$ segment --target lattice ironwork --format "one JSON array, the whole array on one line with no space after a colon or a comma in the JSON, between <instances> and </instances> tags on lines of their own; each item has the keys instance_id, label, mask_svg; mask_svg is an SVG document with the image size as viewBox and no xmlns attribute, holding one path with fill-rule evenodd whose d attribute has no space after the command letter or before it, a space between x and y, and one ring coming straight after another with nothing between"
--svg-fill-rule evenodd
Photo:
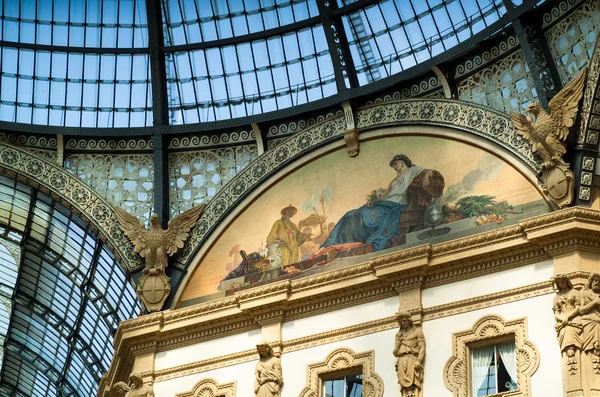
<instances>
[{"instance_id":1,"label":"lattice ironwork","mask_svg":"<svg viewBox=\"0 0 600 397\"><path fill-rule=\"evenodd\" d=\"M577 76L582 69L587 66L592 56L597 37L597 33L600 28L600 2L593 0L589 0L546 32L546 38L553 56L556 61L557 67L563 84L565 84Z\"/></svg>"},{"instance_id":2,"label":"lattice ironwork","mask_svg":"<svg viewBox=\"0 0 600 397\"><path fill-rule=\"evenodd\" d=\"M525 61L522 51L517 51L498 62L457 83L459 99L488 106L503 112L519 111L536 99L537 95L529 75L529 69Z\"/></svg>"},{"instance_id":3,"label":"lattice ironwork","mask_svg":"<svg viewBox=\"0 0 600 397\"><path fill-rule=\"evenodd\" d=\"M171 213L175 215L207 201L216 195L219 190L253 160L258 157L258 150L256 146L247 145L228 148L176 153L169 155Z\"/></svg>"},{"instance_id":4,"label":"lattice ironwork","mask_svg":"<svg viewBox=\"0 0 600 397\"><path fill-rule=\"evenodd\" d=\"M146 222L148 221L153 207L153 187L154 183L153 158L151 154L119 155L95 154L76 154L67 156L65 163L65 168L99 193L115 206L119 206Z\"/></svg>"}]
</instances>

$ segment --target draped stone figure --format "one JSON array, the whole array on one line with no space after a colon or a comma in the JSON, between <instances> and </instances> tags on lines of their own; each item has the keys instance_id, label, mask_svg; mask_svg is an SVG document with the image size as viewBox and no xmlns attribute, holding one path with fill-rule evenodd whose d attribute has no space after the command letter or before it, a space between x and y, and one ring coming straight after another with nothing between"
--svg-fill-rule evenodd
<instances>
[{"instance_id":1,"label":"draped stone figure","mask_svg":"<svg viewBox=\"0 0 600 397\"><path fill-rule=\"evenodd\" d=\"M396 365L396 369L402 397L422 397L423 368L425 355L425 340L424 335L420 327L415 327L408 312L400 311L395 315L400 325L400 329L396 335L393 353L397 358Z\"/></svg>"},{"instance_id":2,"label":"draped stone figure","mask_svg":"<svg viewBox=\"0 0 600 397\"><path fill-rule=\"evenodd\" d=\"M584 392L584 396L591 396L600 395L600 274L593 273L589 276L587 285L581 291L581 305L579 311L581 315L582 333L582 356L581 360L582 376L582 385Z\"/></svg>"},{"instance_id":3,"label":"draped stone figure","mask_svg":"<svg viewBox=\"0 0 600 397\"><path fill-rule=\"evenodd\" d=\"M273 351L270 345L266 342L262 342L257 345L257 350L259 354L260 358L256 365L255 373L256 379L255 381L254 390L256 397L280 397L280 390L283 383L281 363L280 359L274 355Z\"/></svg>"},{"instance_id":4,"label":"draped stone figure","mask_svg":"<svg viewBox=\"0 0 600 397\"><path fill-rule=\"evenodd\" d=\"M580 291L574 289L570 279L564 275L558 275L551 280L557 295L553 298L553 311L555 315L556 322L555 327L560 348L563 374L563 387L565 395L582 393L582 387L581 380L582 376L581 363L582 334L583 330L580 313L581 300L580 297Z\"/></svg>"}]
</instances>

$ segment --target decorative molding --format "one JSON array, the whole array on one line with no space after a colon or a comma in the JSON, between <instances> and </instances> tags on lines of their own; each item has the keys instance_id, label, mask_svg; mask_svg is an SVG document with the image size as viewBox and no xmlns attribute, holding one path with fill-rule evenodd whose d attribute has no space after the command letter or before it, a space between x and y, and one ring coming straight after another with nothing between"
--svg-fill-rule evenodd
<instances>
[{"instance_id":1,"label":"decorative molding","mask_svg":"<svg viewBox=\"0 0 600 397\"><path fill-rule=\"evenodd\" d=\"M307 372L307 385L298 396L301 397L322 397L321 388L322 381L321 376L325 374L340 371L354 367L362 367L363 380L362 387L362 397L383 397L384 387L383 381L379 375L375 372L374 364L375 358L375 352L371 351L356 353L351 348L340 348L330 353L324 361L317 363L308 365Z\"/></svg>"},{"instance_id":2,"label":"decorative molding","mask_svg":"<svg viewBox=\"0 0 600 397\"><path fill-rule=\"evenodd\" d=\"M551 8L549 12L543 14L542 19L542 28L546 29L555 23L563 19L563 17L576 8L584 1L581 0L562 0Z\"/></svg>"},{"instance_id":3,"label":"decorative molding","mask_svg":"<svg viewBox=\"0 0 600 397\"><path fill-rule=\"evenodd\" d=\"M552 285L551 281L545 281L535 284L521 287L468 299L423 309L423 321L428 321L495 306L509 303L553 293Z\"/></svg>"},{"instance_id":4,"label":"decorative molding","mask_svg":"<svg viewBox=\"0 0 600 397\"><path fill-rule=\"evenodd\" d=\"M52 195L64 205L68 206L85 222L91 225L114 252L116 256L116 261L120 263L128 273L142 267L141 261L134 252L133 248L119 227L111 205L93 189L62 168L39 157L26 150L0 142L0 172L6 174L14 173L21 181Z\"/></svg>"},{"instance_id":5,"label":"decorative molding","mask_svg":"<svg viewBox=\"0 0 600 397\"><path fill-rule=\"evenodd\" d=\"M467 397L471 395L469 388L470 383L469 379L471 372L468 367L470 362L470 351L469 344L489 340L493 340L501 337L514 336L517 365L517 378L518 390L503 392L502 396L531 397L531 383L530 379L537 369L540 362L540 355L539 350L533 343L528 340L527 323L526 318L507 321L496 315L484 317L477 321L471 329L459 332L453 334L452 357L445 363L443 374L444 383L449 390L453 392L453 397Z\"/></svg>"},{"instance_id":6,"label":"decorative molding","mask_svg":"<svg viewBox=\"0 0 600 397\"><path fill-rule=\"evenodd\" d=\"M141 138L121 139L104 139L82 138L66 138L65 150L73 152L85 152L89 151L94 152L121 152L130 153L134 151L148 152L152 152L154 145L154 140L150 137L145 137Z\"/></svg>"},{"instance_id":7,"label":"decorative molding","mask_svg":"<svg viewBox=\"0 0 600 397\"><path fill-rule=\"evenodd\" d=\"M502 57L519 48L519 43L517 38L514 34L510 34L509 36L486 50L456 65L455 70L454 79L458 80L476 72L481 68L482 68Z\"/></svg>"},{"instance_id":8,"label":"decorative molding","mask_svg":"<svg viewBox=\"0 0 600 397\"><path fill-rule=\"evenodd\" d=\"M600 254L600 212L588 208L574 207L521 221L517 224L452 241L433 245L428 244L376 257L365 262L298 279L282 281L241 291L232 296L176 310L170 310L122 322L115 337L116 352L121 357L129 357L131 351L139 345L139 349L154 348L146 345L149 338L157 343L155 350L162 351L261 328L256 321L262 319L267 311L275 312L282 322L290 321L399 295L397 291L416 287L427 288L551 259L555 255L582 250L592 253ZM425 321L550 293L548 282L533 285L423 310ZM297 340L283 342L285 352L397 327L397 323L391 318L371 323ZM249 359L236 357L219 359L226 364L205 363L189 365L185 369L196 368L194 373L203 372L197 365L208 365L212 368ZM110 370L111 380L125 362L114 360Z\"/></svg>"},{"instance_id":9,"label":"decorative molding","mask_svg":"<svg viewBox=\"0 0 600 397\"><path fill-rule=\"evenodd\" d=\"M144 376L153 376L156 382L183 377L216 369L245 363L252 361L256 361L258 358L258 354L255 348L248 350L212 358L183 365L160 370L147 372L142 374Z\"/></svg>"},{"instance_id":10,"label":"decorative molding","mask_svg":"<svg viewBox=\"0 0 600 397\"><path fill-rule=\"evenodd\" d=\"M168 148L172 150L181 149L187 150L194 149L204 149L227 145L243 143L256 144L255 132L252 130L243 130L217 134L180 137L174 137L170 142Z\"/></svg>"},{"instance_id":11,"label":"decorative molding","mask_svg":"<svg viewBox=\"0 0 600 397\"><path fill-rule=\"evenodd\" d=\"M218 384L214 379L204 379L196 384L193 389L189 392L176 394L175 397L236 397L236 382L231 382L222 384Z\"/></svg>"},{"instance_id":12,"label":"decorative molding","mask_svg":"<svg viewBox=\"0 0 600 397\"><path fill-rule=\"evenodd\" d=\"M296 120L274 125L269 128L266 135L267 139L270 139L283 136L288 136L329 120L330 119L335 119L343 115L343 110L341 109L334 112L323 114L313 118Z\"/></svg>"},{"instance_id":13,"label":"decorative molding","mask_svg":"<svg viewBox=\"0 0 600 397\"><path fill-rule=\"evenodd\" d=\"M0 141L11 144L16 146L20 146L26 148L31 148L44 149L49 150L56 151L57 147L57 139L53 137L22 134L17 134L2 132L0 132Z\"/></svg>"},{"instance_id":14,"label":"decorative molding","mask_svg":"<svg viewBox=\"0 0 600 397\"><path fill-rule=\"evenodd\" d=\"M423 321L429 321L441 318L500 305L553 293L550 281L539 283L496 293L427 308L423 310ZM398 321L395 315L334 330L306 336L282 342L282 350L284 354L377 333L392 330L398 328ZM256 359L255 350L247 350L228 355L165 369L152 373L160 381L200 373L219 368L235 365ZM143 345L136 345L135 352L140 355L145 352L170 350L194 343L198 343L205 340L190 340L184 344L168 344L158 343L150 342ZM233 333L212 332L212 339L221 338ZM291 321L298 318L286 317L286 321ZM310 315L319 314L311 311ZM238 329L236 333L244 332Z\"/></svg>"},{"instance_id":15,"label":"decorative molding","mask_svg":"<svg viewBox=\"0 0 600 397\"><path fill-rule=\"evenodd\" d=\"M396 91L389 93L366 102L364 106L369 106L387 102L395 101L419 97L427 97L433 93L438 92L442 87L442 84L435 74L428 73L424 75L422 80ZM444 98L442 89L442 94L441 98Z\"/></svg>"}]
</instances>

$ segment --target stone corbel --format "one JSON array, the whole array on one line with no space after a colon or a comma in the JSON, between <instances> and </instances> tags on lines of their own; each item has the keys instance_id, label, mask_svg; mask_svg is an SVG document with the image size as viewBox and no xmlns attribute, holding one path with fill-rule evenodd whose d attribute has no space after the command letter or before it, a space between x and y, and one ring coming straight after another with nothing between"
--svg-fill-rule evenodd
<instances>
[{"instance_id":1,"label":"stone corbel","mask_svg":"<svg viewBox=\"0 0 600 397\"><path fill-rule=\"evenodd\" d=\"M261 340L268 342L276 355L281 354L283 346L282 341L282 327L284 311L282 310L277 310L275 311L267 311L256 314L254 318L257 323L261 325Z\"/></svg>"},{"instance_id":2,"label":"stone corbel","mask_svg":"<svg viewBox=\"0 0 600 397\"><path fill-rule=\"evenodd\" d=\"M355 116L354 111L352 105L348 102L342 104L344 111L346 128L344 132L344 137L350 157L356 157L359 153L360 147L359 138L359 134L356 128L355 123Z\"/></svg>"}]
</instances>

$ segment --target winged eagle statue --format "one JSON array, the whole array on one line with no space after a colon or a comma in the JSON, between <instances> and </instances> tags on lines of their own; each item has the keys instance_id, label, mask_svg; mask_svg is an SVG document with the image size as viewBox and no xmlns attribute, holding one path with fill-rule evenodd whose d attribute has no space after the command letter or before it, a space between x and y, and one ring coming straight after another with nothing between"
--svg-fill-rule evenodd
<instances>
[{"instance_id":1,"label":"winged eagle statue","mask_svg":"<svg viewBox=\"0 0 600 397\"><path fill-rule=\"evenodd\" d=\"M164 230L159 221L158 215L154 214L150 217L150 229L146 229L144 223L121 208L115 208L115 214L120 228L134 246L134 252L138 253L145 261L143 274L138 283L136 290L140 298L144 303L149 312L160 310L170 291L169 279L164 272L168 264L168 257L173 255L183 247L191 229L196 223L205 207L205 203L176 216L168 222L168 228Z\"/></svg>"},{"instance_id":2,"label":"winged eagle statue","mask_svg":"<svg viewBox=\"0 0 600 397\"><path fill-rule=\"evenodd\" d=\"M546 112L538 102L531 103L525 111L534 115L535 121L529 116L511 112L510 117L518 133L531 143L533 152L537 152L543 161L542 168L549 168L562 161L562 156L566 151L565 141L569 133L569 129L574 123L574 119L578 111L578 104L583 94L586 72L585 68L577 77L568 84L556 95L549 101L550 113Z\"/></svg>"},{"instance_id":3,"label":"winged eagle statue","mask_svg":"<svg viewBox=\"0 0 600 397\"><path fill-rule=\"evenodd\" d=\"M509 113L511 120L517 132L530 142L532 146L532 151L537 153L542 160L541 187L545 194L561 208L570 204L573 198L574 184L574 175L568 164L563 161L562 157L566 152L566 141L569 131L579 110L578 106L583 94L586 75L586 68L549 101L550 113L546 112L539 103L535 102L528 106L524 111L533 114L534 118L513 112Z\"/></svg>"}]
</instances>

